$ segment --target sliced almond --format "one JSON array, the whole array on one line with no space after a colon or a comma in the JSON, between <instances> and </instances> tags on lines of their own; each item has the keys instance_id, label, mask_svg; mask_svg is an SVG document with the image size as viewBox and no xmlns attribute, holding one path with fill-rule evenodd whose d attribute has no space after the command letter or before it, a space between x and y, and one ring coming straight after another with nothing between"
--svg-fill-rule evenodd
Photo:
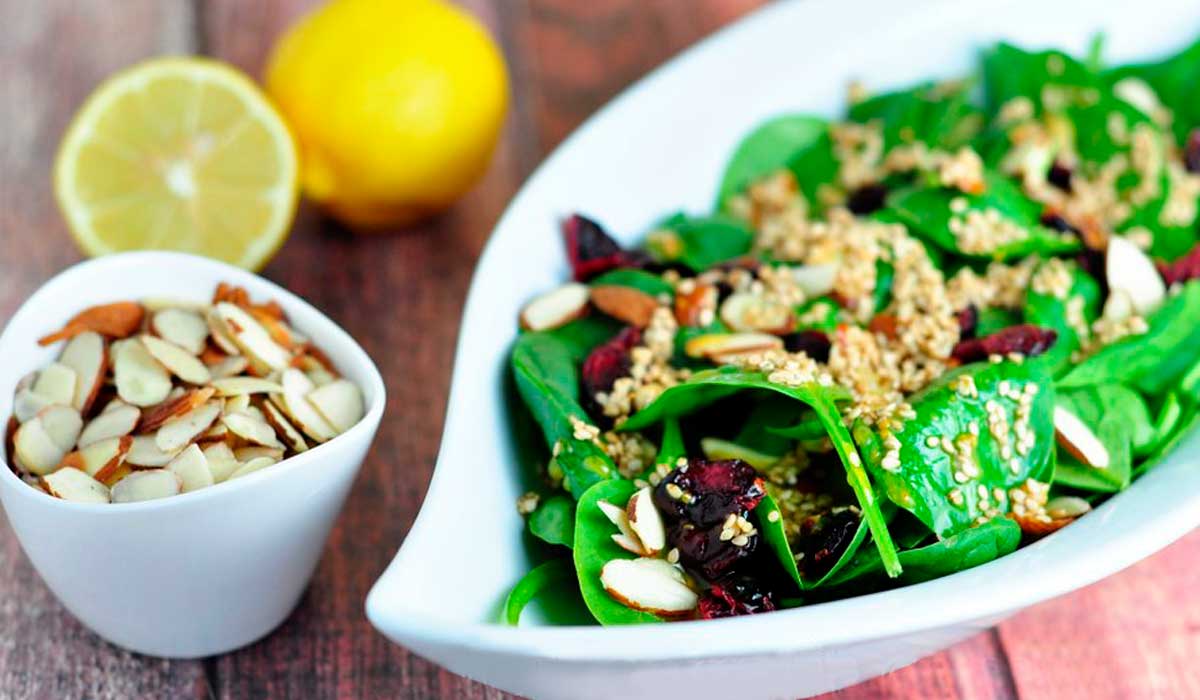
<instances>
[{"instance_id":1,"label":"sliced almond","mask_svg":"<svg viewBox=\"0 0 1200 700\"><path fill-rule=\"evenodd\" d=\"M795 315L790 307L766 297L746 292L738 292L729 296L720 306L720 316L723 322L733 330L741 332L760 332L781 335L793 331L795 324Z\"/></svg>"},{"instance_id":2,"label":"sliced almond","mask_svg":"<svg viewBox=\"0 0 1200 700\"><path fill-rule=\"evenodd\" d=\"M233 451L234 455L238 462L243 463L262 457L267 457L279 462L283 458L286 451L282 448L276 448L261 446L248 446L238 448Z\"/></svg>"},{"instance_id":3,"label":"sliced almond","mask_svg":"<svg viewBox=\"0 0 1200 700\"><path fill-rule=\"evenodd\" d=\"M1056 520L1065 518L1074 519L1082 516L1091 511L1091 504L1084 499L1074 496L1059 496L1049 500L1045 505L1046 514L1051 518Z\"/></svg>"},{"instance_id":4,"label":"sliced almond","mask_svg":"<svg viewBox=\"0 0 1200 700\"><path fill-rule=\"evenodd\" d=\"M214 379L209 383L217 392L218 396L226 397L262 393L280 393L284 390L279 383L256 377L239 376L218 379Z\"/></svg>"},{"instance_id":5,"label":"sliced almond","mask_svg":"<svg viewBox=\"0 0 1200 700\"><path fill-rule=\"evenodd\" d=\"M814 298L829 294L834 288L836 278L839 271L839 265L835 263L823 263L794 267L790 268L792 277L808 298Z\"/></svg>"},{"instance_id":6,"label":"sliced almond","mask_svg":"<svg viewBox=\"0 0 1200 700\"><path fill-rule=\"evenodd\" d=\"M46 432L60 449L65 452L71 450L75 447L83 426L83 422L79 412L69 406L55 404L47 407L38 413L37 417Z\"/></svg>"},{"instance_id":7,"label":"sliced almond","mask_svg":"<svg viewBox=\"0 0 1200 700\"><path fill-rule=\"evenodd\" d=\"M1121 236L1110 236L1106 254L1105 273L1110 290L1121 290L1127 294L1135 312L1140 315L1145 316L1158 309L1165 298L1166 288L1162 278L1151 259L1133 242Z\"/></svg>"},{"instance_id":8,"label":"sliced almond","mask_svg":"<svg viewBox=\"0 0 1200 700\"><path fill-rule=\"evenodd\" d=\"M67 467L41 477L41 483L45 491L54 497L69 501L85 503L110 503L110 491L105 485L78 469Z\"/></svg>"},{"instance_id":9,"label":"sliced almond","mask_svg":"<svg viewBox=\"0 0 1200 700\"><path fill-rule=\"evenodd\" d=\"M114 380L119 398L136 406L149 406L160 403L168 397L172 388L170 373L152 356L143 344L134 340L124 340L112 346Z\"/></svg>"},{"instance_id":10,"label":"sliced almond","mask_svg":"<svg viewBox=\"0 0 1200 700\"><path fill-rule=\"evenodd\" d=\"M209 468L205 455L197 445L191 444L186 448L167 465L166 469L179 477L181 484L181 491L185 493L210 486L215 483L214 478Z\"/></svg>"},{"instance_id":11,"label":"sliced almond","mask_svg":"<svg viewBox=\"0 0 1200 700\"><path fill-rule=\"evenodd\" d=\"M223 415L226 414L245 411L250 408L251 395L247 394L242 394L225 398L224 402Z\"/></svg>"},{"instance_id":12,"label":"sliced almond","mask_svg":"<svg viewBox=\"0 0 1200 700\"><path fill-rule=\"evenodd\" d=\"M228 479L230 475L238 469L240 465L232 449L224 441L204 446L203 451L209 469L215 483L220 483Z\"/></svg>"},{"instance_id":13,"label":"sliced almond","mask_svg":"<svg viewBox=\"0 0 1200 700\"><path fill-rule=\"evenodd\" d=\"M47 432L40 418L36 417L24 423L16 430L13 440L14 457L26 471L39 475L46 475L59 466L69 448L60 447L56 440Z\"/></svg>"},{"instance_id":14,"label":"sliced almond","mask_svg":"<svg viewBox=\"0 0 1200 700\"><path fill-rule=\"evenodd\" d=\"M152 356L170 372L184 381L193 384L205 384L211 380L211 375L209 370L197 357L181 347L157 337L148 335L141 335L140 340Z\"/></svg>"},{"instance_id":15,"label":"sliced almond","mask_svg":"<svg viewBox=\"0 0 1200 700\"><path fill-rule=\"evenodd\" d=\"M715 320L719 294L715 285L697 283L692 285L685 290L683 284L677 289L674 304L674 312L680 326L697 327L707 326Z\"/></svg>"},{"instance_id":16,"label":"sliced almond","mask_svg":"<svg viewBox=\"0 0 1200 700\"><path fill-rule=\"evenodd\" d=\"M732 357L775 349L783 349L783 340L776 336L759 333L715 333L697 336L688 340L685 345L685 352L689 357L706 358L716 362L724 362Z\"/></svg>"},{"instance_id":17,"label":"sliced almond","mask_svg":"<svg viewBox=\"0 0 1200 700\"><path fill-rule=\"evenodd\" d=\"M250 362L241 356L227 356L215 363L208 366L211 376L215 379L234 377L241 374L247 370Z\"/></svg>"},{"instance_id":18,"label":"sliced almond","mask_svg":"<svg viewBox=\"0 0 1200 700\"><path fill-rule=\"evenodd\" d=\"M197 356L205 350L210 329L204 318L197 312L178 308L168 308L156 312L152 318L151 327L161 338Z\"/></svg>"},{"instance_id":19,"label":"sliced almond","mask_svg":"<svg viewBox=\"0 0 1200 700\"><path fill-rule=\"evenodd\" d=\"M271 395L271 399L285 414L293 424L316 442L324 442L336 436L338 431L307 401L307 396L316 388L304 373L297 369L289 369L284 371L281 377L281 383L284 389L283 393Z\"/></svg>"},{"instance_id":20,"label":"sliced almond","mask_svg":"<svg viewBox=\"0 0 1200 700\"><path fill-rule=\"evenodd\" d=\"M225 415L221 419L228 429L240 438L252 443L268 447L283 448L282 444L278 440L274 431L268 423L245 413L238 412Z\"/></svg>"},{"instance_id":21,"label":"sliced almond","mask_svg":"<svg viewBox=\"0 0 1200 700\"><path fill-rule=\"evenodd\" d=\"M103 336L98 333L89 331L80 334L71 339L64 347L58 362L74 369L77 376L76 389L72 405L83 414L87 413L104 383L109 363L107 344Z\"/></svg>"},{"instance_id":22,"label":"sliced almond","mask_svg":"<svg viewBox=\"0 0 1200 700\"><path fill-rule=\"evenodd\" d=\"M154 406L147 408L142 418L141 427L142 432L150 432L155 431L168 421L186 414L208 402L215 395L216 390L210 386L197 389L187 390Z\"/></svg>"},{"instance_id":23,"label":"sliced almond","mask_svg":"<svg viewBox=\"0 0 1200 700\"><path fill-rule=\"evenodd\" d=\"M645 552L645 556L657 556L666 546L666 529L660 514L652 501L651 487L644 487L633 494L627 505L626 511L630 529L635 533Z\"/></svg>"},{"instance_id":24,"label":"sliced almond","mask_svg":"<svg viewBox=\"0 0 1200 700\"><path fill-rule=\"evenodd\" d=\"M230 474L227 480L237 479L260 470L274 465L278 462L268 457L259 457L240 465L232 474Z\"/></svg>"},{"instance_id":25,"label":"sliced almond","mask_svg":"<svg viewBox=\"0 0 1200 700\"><path fill-rule=\"evenodd\" d=\"M140 328L145 310L135 302L117 302L110 304L95 306L84 310L68 321L62 330L39 339L39 344L45 346L61 340L68 339L90 331L114 338L126 338Z\"/></svg>"},{"instance_id":26,"label":"sliced almond","mask_svg":"<svg viewBox=\"0 0 1200 700\"><path fill-rule=\"evenodd\" d=\"M239 307L227 302L220 302L215 307L218 317L223 321L231 339L256 368L260 374L265 374L270 370L282 370L290 365L291 353L272 339L267 330L247 312Z\"/></svg>"},{"instance_id":27,"label":"sliced almond","mask_svg":"<svg viewBox=\"0 0 1200 700\"><path fill-rule=\"evenodd\" d=\"M577 283L569 283L536 297L523 308L520 314L520 323L523 328L533 331L547 330L559 327L583 315L586 311L590 292L588 286Z\"/></svg>"},{"instance_id":28,"label":"sliced almond","mask_svg":"<svg viewBox=\"0 0 1200 700\"><path fill-rule=\"evenodd\" d=\"M63 465L81 470L98 481L104 482L118 470L132 446L133 438L129 436L108 438L91 444L67 455L63 459Z\"/></svg>"},{"instance_id":29,"label":"sliced almond","mask_svg":"<svg viewBox=\"0 0 1200 700\"><path fill-rule=\"evenodd\" d=\"M307 451L308 445L301 433L289 422L282 412L270 401L262 403L262 409L266 420L275 431L285 445L297 453Z\"/></svg>"},{"instance_id":30,"label":"sliced almond","mask_svg":"<svg viewBox=\"0 0 1200 700\"><path fill-rule=\"evenodd\" d=\"M141 413L137 407L122 402L114 408L107 408L90 421L82 431L78 439L78 445L81 449L98 442L131 434L137 426Z\"/></svg>"},{"instance_id":31,"label":"sliced almond","mask_svg":"<svg viewBox=\"0 0 1200 700\"><path fill-rule=\"evenodd\" d=\"M1123 321L1134 314L1134 306L1131 297L1125 290L1119 289L1112 289L1105 302L1102 314L1105 319L1116 322Z\"/></svg>"},{"instance_id":32,"label":"sliced almond","mask_svg":"<svg viewBox=\"0 0 1200 700\"><path fill-rule=\"evenodd\" d=\"M206 313L205 318L214 344L229 356L241 356L241 350L234 341L225 322L217 312L215 308L211 308Z\"/></svg>"},{"instance_id":33,"label":"sliced almond","mask_svg":"<svg viewBox=\"0 0 1200 700\"><path fill-rule=\"evenodd\" d=\"M323 368L319 367L318 368L306 370L305 374L315 386L319 387L324 386L338 379L336 375Z\"/></svg>"},{"instance_id":34,"label":"sliced almond","mask_svg":"<svg viewBox=\"0 0 1200 700\"><path fill-rule=\"evenodd\" d=\"M311 390L306 396L308 403L339 433L346 432L360 421L364 414L364 404L361 392L357 384L344 379L339 379Z\"/></svg>"},{"instance_id":35,"label":"sliced almond","mask_svg":"<svg viewBox=\"0 0 1200 700\"><path fill-rule=\"evenodd\" d=\"M65 406L73 406L76 391L77 375L73 369L63 364L55 362L49 365L39 372L32 388L33 392L45 398L52 404L57 404Z\"/></svg>"},{"instance_id":36,"label":"sliced almond","mask_svg":"<svg viewBox=\"0 0 1200 700\"><path fill-rule=\"evenodd\" d=\"M1060 406L1055 406L1053 420L1057 442L1074 457L1081 462L1089 466L1102 469L1109 467L1110 457L1108 451L1098 437L1080 418L1070 411Z\"/></svg>"},{"instance_id":37,"label":"sliced almond","mask_svg":"<svg viewBox=\"0 0 1200 700\"><path fill-rule=\"evenodd\" d=\"M646 555L646 550L631 527L626 510L606 501L600 500L597 505L605 516L616 526L619 532L611 536L614 542L630 553L640 556Z\"/></svg>"},{"instance_id":38,"label":"sliced almond","mask_svg":"<svg viewBox=\"0 0 1200 700\"><path fill-rule=\"evenodd\" d=\"M131 465L144 468L151 467L161 467L167 464L177 455L180 450L164 451L157 446L154 435L134 436L129 452L126 456L126 462Z\"/></svg>"},{"instance_id":39,"label":"sliced almond","mask_svg":"<svg viewBox=\"0 0 1200 700\"><path fill-rule=\"evenodd\" d=\"M653 296L635 288L621 285L602 285L591 288L590 295L591 303L604 314L628 324L643 328L647 326L659 304Z\"/></svg>"},{"instance_id":40,"label":"sliced almond","mask_svg":"<svg viewBox=\"0 0 1200 700\"><path fill-rule=\"evenodd\" d=\"M1154 89L1144 80L1131 76L1121 79L1112 85L1113 94L1118 98L1138 109L1146 115L1153 118L1163 111L1163 107Z\"/></svg>"},{"instance_id":41,"label":"sliced almond","mask_svg":"<svg viewBox=\"0 0 1200 700\"><path fill-rule=\"evenodd\" d=\"M600 582L608 594L625 606L665 617L684 617L697 607L699 599L696 593L686 585L682 572L674 566L661 559L654 558L616 559L605 564L601 571Z\"/></svg>"},{"instance_id":42,"label":"sliced almond","mask_svg":"<svg viewBox=\"0 0 1200 700\"><path fill-rule=\"evenodd\" d=\"M227 427L221 422L216 422L211 426L197 438L197 442L203 442L215 440L224 440L230 433Z\"/></svg>"},{"instance_id":43,"label":"sliced almond","mask_svg":"<svg viewBox=\"0 0 1200 700\"><path fill-rule=\"evenodd\" d=\"M221 412L221 404L216 401L209 401L185 414L169 420L160 427L155 434L155 443L159 449L165 452L171 452L181 449L197 438L202 433L217 419Z\"/></svg>"},{"instance_id":44,"label":"sliced almond","mask_svg":"<svg viewBox=\"0 0 1200 700\"><path fill-rule=\"evenodd\" d=\"M138 502L159 499L179 494L182 489L182 479L175 473L165 469L153 469L133 472L115 484L111 490L112 503L123 503Z\"/></svg>"},{"instance_id":45,"label":"sliced almond","mask_svg":"<svg viewBox=\"0 0 1200 700\"><path fill-rule=\"evenodd\" d=\"M14 415L20 424L30 420L43 409L53 404L51 400L33 391L29 387L20 390L15 394L13 407Z\"/></svg>"},{"instance_id":46,"label":"sliced almond","mask_svg":"<svg viewBox=\"0 0 1200 700\"><path fill-rule=\"evenodd\" d=\"M189 299L161 296L143 297L138 301L148 313L155 313L169 309L193 312L200 315L209 308L210 304L197 302Z\"/></svg>"}]
</instances>

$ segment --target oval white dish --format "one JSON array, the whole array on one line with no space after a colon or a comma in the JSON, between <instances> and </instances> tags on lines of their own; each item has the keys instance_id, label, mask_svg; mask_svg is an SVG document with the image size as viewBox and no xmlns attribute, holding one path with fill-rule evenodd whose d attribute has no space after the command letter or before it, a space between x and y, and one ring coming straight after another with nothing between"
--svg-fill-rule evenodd
<instances>
[{"instance_id":1,"label":"oval white dish","mask_svg":"<svg viewBox=\"0 0 1200 700\"><path fill-rule=\"evenodd\" d=\"M203 657L232 650L264 636L284 620L296 604L314 570L330 530L379 425L386 401L381 375L364 351L348 334L305 301L263 278L220 262L177 253L143 252L108 256L78 264L48 281L13 315L0 340L0 416L11 416L13 389L24 374L50 363L62 347L38 347L37 338L55 329L87 305L151 297L206 301L220 281L246 288L253 299L278 301L295 327L312 338L346 377L362 387L367 415L345 434L281 463L236 480L165 499L125 504L83 504L54 499L22 482L6 464L0 464L0 500L24 551L54 594L80 621L107 640L140 653L169 657Z\"/></svg>"},{"instance_id":2,"label":"oval white dish","mask_svg":"<svg viewBox=\"0 0 1200 700\"><path fill-rule=\"evenodd\" d=\"M1200 6L1188 1L1047 3L1042 0L1001 0L987 3L946 0L900 5L882 0L808 0L771 6L691 49L627 91L578 130L533 175L501 219L479 263L464 315L441 453L424 507L399 553L367 598L367 616L388 637L451 670L513 692L538 698L793 697L837 689L910 663L998 622L1019 609L1086 585L1146 557L1200 524L1200 471L1194 468L1200 436L1189 437L1168 460L1124 493L1063 531L991 564L917 586L812 607L726 620L615 628L500 626L497 609L507 591L528 568L515 502L520 489L501 386L521 304L569 277L556 226L559 218L576 210L592 215L629 243L661 215L678 209L708 211L724 161L743 134L768 117L789 112L840 114L849 80L864 79L873 90L966 73L980 47L1000 39L1083 52L1096 31L1108 31L1107 54L1111 60L1152 57L1182 46L1200 32Z\"/></svg>"}]
</instances>

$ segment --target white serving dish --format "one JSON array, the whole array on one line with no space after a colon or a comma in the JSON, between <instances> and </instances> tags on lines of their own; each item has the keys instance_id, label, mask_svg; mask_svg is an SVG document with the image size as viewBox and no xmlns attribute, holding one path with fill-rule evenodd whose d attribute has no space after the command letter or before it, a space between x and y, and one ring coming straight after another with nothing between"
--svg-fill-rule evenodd
<instances>
[{"instance_id":1,"label":"white serving dish","mask_svg":"<svg viewBox=\"0 0 1200 700\"><path fill-rule=\"evenodd\" d=\"M5 464L0 464L0 500L24 551L55 596L83 623L108 641L138 652L165 657L202 657L233 650L264 636L284 620L296 604L314 570L330 530L379 425L386 400L381 375L364 351L347 333L302 299L255 275L220 262L176 253L144 252L107 256L79 264L51 279L20 308L0 337L0 417L11 416L13 390L20 377L51 362L62 346L38 347L36 339L57 328L86 305L150 297L207 301L221 280L246 288L253 299L278 301L296 328L313 339L343 373L362 388L367 408L364 420L334 440L246 477L170 498L131 504L80 504L55 499L23 483Z\"/></svg>"},{"instance_id":2,"label":"white serving dish","mask_svg":"<svg viewBox=\"0 0 1200 700\"><path fill-rule=\"evenodd\" d=\"M367 616L389 638L453 671L509 691L538 698L719 698L796 697L840 688L911 663L1002 620L1022 608L1084 586L1146 557L1200 524L1200 474L1196 435L1131 489L1063 531L991 564L918 586L790 611L726 620L617 628L494 625L502 598L528 567L515 501L520 490L501 388L521 303L568 278L556 220L575 210L593 215L628 243L655 220L677 207L699 212L710 209L720 172L739 137L769 116L787 112L842 113L846 83L858 77L877 90L968 71L979 47L1000 39L1083 52L1095 31L1106 30L1108 56L1116 60L1150 57L1177 49L1200 34L1200 6L1192 0L1049 2L1042 0L935 0L923 3L807 1L776 4L713 36L632 87L574 133L533 175L501 219L478 266L464 316L441 453L425 505L400 551L367 598Z\"/></svg>"}]
</instances>

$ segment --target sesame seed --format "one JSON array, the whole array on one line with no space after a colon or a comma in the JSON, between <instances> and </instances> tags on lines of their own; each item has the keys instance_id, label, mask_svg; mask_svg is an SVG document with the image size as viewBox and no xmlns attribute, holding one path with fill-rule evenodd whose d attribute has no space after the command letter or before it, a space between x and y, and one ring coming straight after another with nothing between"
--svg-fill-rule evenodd
<instances>
[{"instance_id":1,"label":"sesame seed","mask_svg":"<svg viewBox=\"0 0 1200 700\"><path fill-rule=\"evenodd\" d=\"M669 563L674 564L678 563L680 556L679 550L676 548L671 548L668 552L666 558Z\"/></svg>"},{"instance_id":2,"label":"sesame seed","mask_svg":"<svg viewBox=\"0 0 1200 700\"><path fill-rule=\"evenodd\" d=\"M731 544L738 547L744 547L748 545L749 541L748 537L745 535L737 535L730 540Z\"/></svg>"},{"instance_id":3,"label":"sesame seed","mask_svg":"<svg viewBox=\"0 0 1200 700\"><path fill-rule=\"evenodd\" d=\"M781 517L779 511L773 510L768 513L767 518L768 521L773 523L779 521Z\"/></svg>"}]
</instances>

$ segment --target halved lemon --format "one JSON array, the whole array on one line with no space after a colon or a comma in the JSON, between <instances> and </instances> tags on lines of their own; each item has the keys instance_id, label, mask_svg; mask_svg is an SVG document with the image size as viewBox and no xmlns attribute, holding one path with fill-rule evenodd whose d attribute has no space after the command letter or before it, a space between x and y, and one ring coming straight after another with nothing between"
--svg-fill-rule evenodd
<instances>
[{"instance_id":1,"label":"halved lemon","mask_svg":"<svg viewBox=\"0 0 1200 700\"><path fill-rule=\"evenodd\" d=\"M75 240L85 253L92 256L137 249L162 249L183 251L220 259L248 269L262 268L287 238L298 196L296 146L284 122L259 88L239 71L216 61L194 58L163 58L138 64L109 78L93 92L67 129L55 162L55 194Z\"/></svg>"}]
</instances>

